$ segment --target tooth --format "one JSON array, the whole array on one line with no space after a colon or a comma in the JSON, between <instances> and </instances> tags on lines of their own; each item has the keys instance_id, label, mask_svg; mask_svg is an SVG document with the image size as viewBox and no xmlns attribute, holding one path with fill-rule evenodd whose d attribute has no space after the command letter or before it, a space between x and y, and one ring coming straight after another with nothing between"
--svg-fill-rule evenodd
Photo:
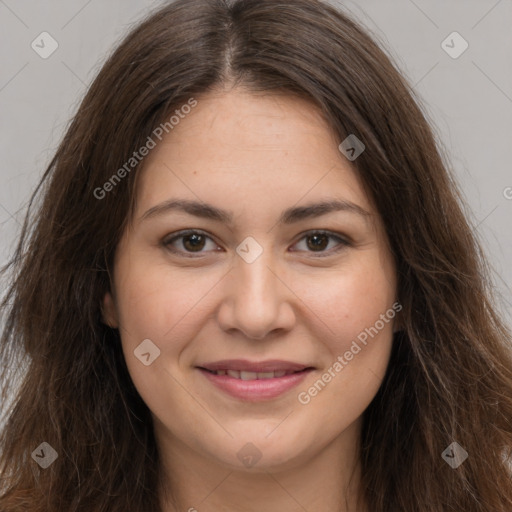
<instances>
[{"instance_id":1,"label":"tooth","mask_svg":"<svg viewBox=\"0 0 512 512\"><path fill-rule=\"evenodd\" d=\"M240 373L240 376L241 380L253 380L257 379L257 374L256 372L242 371L238 373Z\"/></svg>"},{"instance_id":2,"label":"tooth","mask_svg":"<svg viewBox=\"0 0 512 512\"><path fill-rule=\"evenodd\" d=\"M227 375L228 375L234 378L240 379L240 371L232 370L227 370Z\"/></svg>"},{"instance_id":3,"label":"tooth","mask_svg":"<svg viewBox=\"0 0 512 512\"><path fill-rule=\"evenodd\" d=\"M258 379L265 379L274 378L274 372L260 372L262 373L258 373L257 376Z\"/></svg>"},{"instance_id":4,"label":"tooth","mask_svg":"<svg viewBox=\"0 0 512 512\"><path fill-rule=\"evenodd\" d=\"M274 374L276 378L281 377L283 377L286 373L286 371L275 371Z\"/></svg>"},{"instance_id":5,"label":"tooth","mask_svg":"<svg viewBox=\"0 0 512 512\"><path fill-rule=\"evenodd\" d=\"M226 370L218 370L216 373L217 375L224 376L226 375Z\"/></svg>"}]
</instances>

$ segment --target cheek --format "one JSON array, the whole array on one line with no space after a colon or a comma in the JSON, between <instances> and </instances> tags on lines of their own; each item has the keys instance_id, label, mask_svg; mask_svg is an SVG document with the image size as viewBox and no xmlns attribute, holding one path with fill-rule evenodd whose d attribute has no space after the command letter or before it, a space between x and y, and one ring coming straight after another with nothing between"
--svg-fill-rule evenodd
<instances>
[{"instance_id":1,"label":"cheek","mask_svg":"<svg viewBox=\"0 0 512 512\"><path fill-rule=\"evenodd\" d=\"M330 355L330 359L319 378L310 390L304 390L308 396L303 395L304 401L310 397L317 411L328 410L335 425L354 418L362 414L377 392L382 382L387 368L392 347L394 318L396 314L394 273L390 264L382 265L377 255L367 254L351 266L349 271L338 274L337 279L330 280L328 291L323 296L319 295L316 306L319 311L326 312L323 318L329 329L324 339L324 343ZM332 403L337 403L339 407L332 407Z\"/></svg>"},{"instance_id":2,"label":"cheek","mask_svg":"<svg viewBox=\"0 0 512 512\"><path fill-rule=\"evenodd\" d=\"M217 271L201 272L193 269L178 271L165 264L155 262L143 257L136 258L131 256L118 263L118 275L122 277L116 287L117 295L119 320L125 357L133 359L133 351L144 339L150 339L161 351L159 364L164 361L167 366L172 367L177 365L181 354L196 336L208 314L208 294L222 278L222 273Z\"/></svg>"},{"instance_id":3,"label":"cheek","mask_svg":"<svg viewBox=\"0 0 512 512\"><path fill-rule=\"evenodd\" d=\"M353 340L370 328L391 308L395 301L395 285L392 265L386 262L383 265L375 252L357 254L350 262L336 270L321 277L315 276L310 279L297 280L298 288L297 293L316 316L316 326L321 329L323 342L334 356L349 350ZM378 322L378 330L387 333L392 330L394 313L384 324Z\"/></svg>"},{"instance_id":4,"label":"cheek","mask_svg":"<svg viewBox=\"0 0 512 512\"><path fill-rule=\"evenodd\" d=\"M301 390L307 394L301 404L311 398L314 408L319 411L325 410L336 417L338 423L348 418L354 418L361 414L373 398L381 383L387 368L392 347L394 319L396 315L394 274L392 265L387 261L383 264L377 253L366 252L351 260L350 264L338 269L333 275L326 275L323 280L303 284L300 293L308 294L305 300L311 310L318 313L317 325L317 337L322 343L328 355L324 360L325 366L313 387ZM332 403L340 403L340 408L332 408Z\"/></svg>"},{"instance_id":5,"label":"cheek","mask_svg":"<svg viewBox=\"0 0 512 512\"><path fill-rule=\"evenodd\" d=\"M154 414L160 417L167 417L171 406L179 410L190 408L190 396L180 383L180 362L185 359L183 355L201 327L201 319L206 313L204 309L206 303L205 296L219 278L212 275L171 271L169 266L151 262L141 257L139 261L133 255L118 262L117 270L120 278L117 283L116 291L123 352L129 373L139 394ZM153 347L149 344L150 364L146 365L136 356L149 350L138 350L144 340L149 340L157 347L158 356L153 359Z\"/></svg>"}]
</instances>

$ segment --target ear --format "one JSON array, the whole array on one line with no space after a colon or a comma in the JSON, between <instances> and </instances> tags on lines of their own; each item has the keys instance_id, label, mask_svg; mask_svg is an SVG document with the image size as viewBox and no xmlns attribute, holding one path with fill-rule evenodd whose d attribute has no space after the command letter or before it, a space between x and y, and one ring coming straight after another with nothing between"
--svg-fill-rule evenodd
<instances>
[{"instance_id":1,"label":"ear","mask_svg":"<svg viewBox=\"0 0 512 512\"><path fill-rule=\"evenodd\" d=\"M110 292L106 292L103 298L101 306L102 320L105 324L113 328L118 328L118 318L115 303L111 293Z\"/></svg>"}]
</instances>

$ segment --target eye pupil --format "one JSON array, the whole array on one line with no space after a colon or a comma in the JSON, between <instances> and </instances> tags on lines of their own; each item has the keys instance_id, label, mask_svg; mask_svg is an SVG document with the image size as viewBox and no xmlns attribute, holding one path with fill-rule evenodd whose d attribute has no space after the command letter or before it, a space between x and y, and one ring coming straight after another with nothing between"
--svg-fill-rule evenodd
<instances>
[{"instance_id":1,"label":"eye pupil","mask_svg":"<svg viewBox=\"0 0 512 512\"><path fill-rule=\"evenodd\" d=\"M190 250L201 249L204 247L205 239L204 241L204 236L199 234L193 234L183 237L183 244L185 248L185 249ZM187 247L187 241L191 242L190 247Z\"/></svg>"},{"instance_id":2,"label":"eye pupil","mask_svg":"<svg viewBox=\"0 0 512 512\"><path fill-rule=\"evenodd\" d=\"M325 249L325 248L328 244L328 236L324 234L315 234L308 237L308 247L311 249ZM312 244L309 243L310 240L314 240Z\"/></svg>"}]
</instances>

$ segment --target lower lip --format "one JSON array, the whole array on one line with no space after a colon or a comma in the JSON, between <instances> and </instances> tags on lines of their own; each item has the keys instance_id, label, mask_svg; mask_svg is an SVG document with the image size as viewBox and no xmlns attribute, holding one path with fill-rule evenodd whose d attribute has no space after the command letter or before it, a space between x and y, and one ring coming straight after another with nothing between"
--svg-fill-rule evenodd
<instances>
[{"instance_id":1,"label":"lower lip","mask_svg":"<svg viewBox=\"0 0 512 512\"><path fill-rule=\"evenodd\" d=\"M202 369L199 369L206 378L217 387L233 397L247 401L257 401L268 400L276 398L300 384L313 369L307 369L303 371L275 378L256 380L243 380L232 377L228 375L218 375Z\"/></svg>"}]
</instances>

